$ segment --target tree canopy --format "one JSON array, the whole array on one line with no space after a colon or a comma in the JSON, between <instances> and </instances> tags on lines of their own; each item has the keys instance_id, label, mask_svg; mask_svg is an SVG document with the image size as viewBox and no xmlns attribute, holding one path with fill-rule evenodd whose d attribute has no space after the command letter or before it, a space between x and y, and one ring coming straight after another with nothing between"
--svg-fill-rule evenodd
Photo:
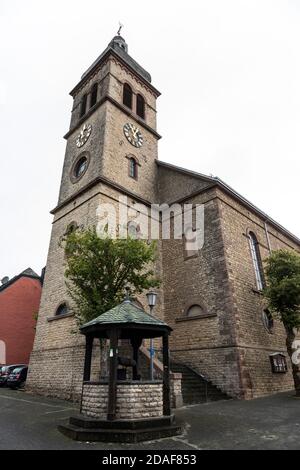
<instances>
[{"instance_id":1,"label":"tree canopy","mask_svg":"<svg viewBox=\"0 0 300 470\"><path fill-rule=\"evenodd\" d=\"M300 256L298 253L286 250L279 250L273 252L266 261L266 270L267 286L263 292L269 303L269 307L272 311L277 313L286 328L300 328Z\"/></svg>"},{"instance_id":2,"label":"tree canopy","mask_svg":"<svg viewBox=\"0 0 300 470\"><path fill-rule=\"evenodd\" d=\"M125 239L114 239L105 234L101 238L93 227L87 229L75 230L64 237L64 244L67 266L65 273L69 293L76 306L75 314L80 324L91 320L117 305L124 299L125 289L127 285L131 296L135 296L150 288L157 287L160 283L153 270L153 266L156 256L156 242L148 243L144 240L129 237Z\"/></svg>"}]
</instances>

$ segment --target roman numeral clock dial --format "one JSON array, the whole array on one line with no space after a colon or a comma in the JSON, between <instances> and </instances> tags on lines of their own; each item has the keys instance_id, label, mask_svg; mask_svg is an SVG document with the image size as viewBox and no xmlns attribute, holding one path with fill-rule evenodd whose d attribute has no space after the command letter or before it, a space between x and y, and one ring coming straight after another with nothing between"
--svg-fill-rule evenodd
<instances>
[{"instance_id":1,"label":"roman numeral clock dial","mask_svg":"<svg viewBox=\"0 0 300 470\"><path fill-rule=\"evenodd\" d=\"M85 124L81 130L79 135L77 136L76 140L76 144L78 148L82 147L87 141L89 138L91 134L92 130L92 125L90 124Z\"/></svg>"},{"instance_id":2,"label":"roman numeral clock dial","mask_svg":"<svg viewBox=\"0 0 300 470\"><path fill-rule=\"evenodd\" d=\"M143 137L140 131L137 127L130 123L126 123L128 124L125 124L123 129L124 133L125 136L130 143L137 148L138 148L142 147L143 143Z\"/></svg>"}]
</instances>

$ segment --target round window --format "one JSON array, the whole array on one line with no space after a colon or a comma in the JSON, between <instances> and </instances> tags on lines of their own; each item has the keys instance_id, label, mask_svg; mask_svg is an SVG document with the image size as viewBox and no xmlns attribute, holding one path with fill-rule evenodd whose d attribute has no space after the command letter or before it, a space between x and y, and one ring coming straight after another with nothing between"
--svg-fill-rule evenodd
<instances>
[{"instance_id":1,"label":"round window","mask_svg":"<svg viewBox=\"0 0 300 470\"><path fill-rule=\"evenodd\" d=\"M75 178L80 178L85 172L87 168L87 163L88 165L87 158L85 157L80 158L80 159L75 166L74 170L74 174Z\"/></svg>"},{"instance_id":2,"label":"round window","mask_svg":"<svg viewBox=\"0 0 300 470\"><path fill-rule=\"evenodd\" d=\"M71 172L70 176L73 183L77 182L86 172L89 164L90 159L88 153L85 153L78 157L76 161L74 163Z\"/></svg>"},{"instance_id":3,"label":"round window","mask_svg":"<svg viewBox=\"0 0 300 470\"><path fill-rule=\"evenodd\" d=\"M272 333L274 326L274 321L271 312L267 309L262 312L262 318L264 326L269 333Z\"/></svg>"}]
</instances>

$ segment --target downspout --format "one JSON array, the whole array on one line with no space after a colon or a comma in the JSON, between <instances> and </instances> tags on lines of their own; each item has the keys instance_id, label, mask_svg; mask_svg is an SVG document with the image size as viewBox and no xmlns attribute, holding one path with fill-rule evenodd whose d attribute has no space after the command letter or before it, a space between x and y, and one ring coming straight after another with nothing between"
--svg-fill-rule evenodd
<instances>
[{"instance_id":1,"label":"downspout","mask_svg":"<svg viewBox=\"0 0 300 470\"><path fill-rule=\"evenodd\" d=\"M272 249L269 235L267 221L266 219L264 222L264 225L266 236L269 252L270 254L272 253Z\"/></svg>"}]
</instances>

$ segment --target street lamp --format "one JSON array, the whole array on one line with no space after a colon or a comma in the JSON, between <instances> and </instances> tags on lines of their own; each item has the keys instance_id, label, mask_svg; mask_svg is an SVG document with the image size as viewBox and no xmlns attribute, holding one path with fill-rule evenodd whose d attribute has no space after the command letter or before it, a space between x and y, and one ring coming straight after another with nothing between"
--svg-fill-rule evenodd
<instances>
[{"instance_id":1,"label":"street lamp","mask_svg":"<svg viewBox=\"0 0 300 470\"><path fill-rule=\"evenodd\" d=\"M152 312L156 304L157 297L157 293L153 292L155 291L151 291L146 294L148 302L148 305L150 309L150 313L152 314Z\"/></svg>"},{"instance_id":2,"label":"street lamp","mask_svg":"<svg viewBox=\"0 0 300 470\"><path fill-rule=\"evenodd\" d=\"M148 305L150 309L150 313L151 315L156 304L157 297L157 293L151 291L146 294L148 302ZM150 379L152 382L153 378L153 361L154 355L153 338L150 338Z\"/></svg>"}]
</instances>

